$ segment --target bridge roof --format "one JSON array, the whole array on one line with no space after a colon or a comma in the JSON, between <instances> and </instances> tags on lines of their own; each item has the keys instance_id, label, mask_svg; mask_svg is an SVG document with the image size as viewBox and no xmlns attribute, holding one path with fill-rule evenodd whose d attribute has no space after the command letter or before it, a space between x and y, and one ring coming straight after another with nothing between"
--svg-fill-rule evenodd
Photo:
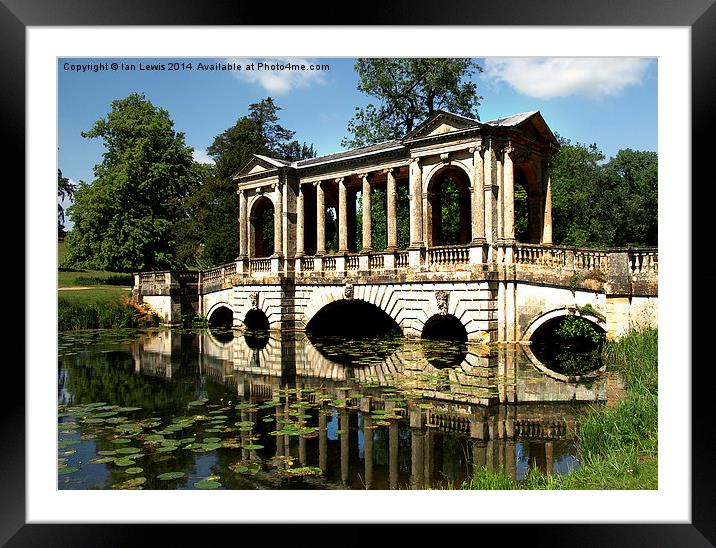
<instances>
[{"instance_id":1,"label":"bridge roof","mask_svg":"<svg viewBox=\"0 0 716 548\"><path fill-rule=\"evenodd\" d=\"M408 149L407 143L412 141L443 134L487 127L516 127L528 124L553 146L559 146L558 141L538 110L520 113L484 122L462 115L440 109L436 111L401 139L390 140L362 147L337 152L321 156L295 161L289 161L256 154L247 164L235 172L232 178L237 178L248 174L250 168L255 164L257 159L276 168L290 168L297 169L327 164L338 161L368 156L394 150Z\"/></svg>"}]
</instances>

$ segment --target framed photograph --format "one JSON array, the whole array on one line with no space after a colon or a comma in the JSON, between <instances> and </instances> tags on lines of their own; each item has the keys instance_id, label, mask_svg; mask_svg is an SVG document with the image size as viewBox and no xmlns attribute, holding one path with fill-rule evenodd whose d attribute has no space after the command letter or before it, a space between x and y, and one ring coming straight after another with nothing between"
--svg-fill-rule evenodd
<instances>
[{"instance_id":1,"label":"framed photograph","mask_svg":"<svg viewBox=\"0 0 716 548\"><path fill-rule=\"evenodd\" d=\"M26 296L25 376L18 374L7 418L2 540L9 545L133 543L154 524L239 524L259 536L266 525L303 526L389 524L420 525L496 525L482 530L495 539L514 523L554 544L625 545L644 542L706 547L716 542L713 520L712 437L706 422L705 368L692 367L692 341L708 339L706 319L692 314L691 297L701 286L689 254L708 231L702 225L711 185L692 186L709 144L716 9L707 1L682 4L630 2L614 14L589 3L494 6L456 5L448 11L426 4L363 6L350 25L316 24L303 10L281 9L269 27L259 5L232 12L218 5L166 2L109 6L4 1L0 11L6 71L2 107L10 159L25 156ZM203 184L206 196L172 211L216 228L216 238L191 241L199 225L167 230L155 216L152 229L158 242L181 240L196 270L174 270L163 247L124 278L103 283L132 287L131 303L163 324L219 327L193 339L183 332L169 338L151 331L140 342L119 336L82 355L91 333L74 339L58 330L58 204L60 229L96 225L108 209L90 210L99 198L79 192L87 213L64 216L72 201L54 199L46 182L58 172L58 198L95 179L106 180L112 196L118 163L109 163L122 115L147 117L165 141L150 153L171 158L176 195ZM561 477L579 464L564 433L577 423L563 408L609 399L614 386L599 375L601 362L579 371L530 344L521 363L510 351L481 354L470 345L525 341L576 316L600 341L624 333L619 314L656 324L658 297L658 464L643 469L656 480L645 489L639 479L602 490L582 484L565 489L465 488L478 462L508 471L515 483L528 481L531 470ZM658 205L635 193L633 211L611 211L593 233L560 231L553 245L551 168L561 146L611 174L609 193L626 192L628 162L640 162L639 178L658 166ZM459 330L460 348L423 345L411 376L431 385L379 387L387 373L365 354L360 371L341 366L344 356L325 339L288 343L268 333L285 320L286 286L303 276L300 331L357 339L356 326L345 333L336 328L348 317L360 318L357 326L425 341ZM380 77L400 70L390 59L470 59L480 101L447 100L391 132L390 110L368 105ZM96 270L125 271L116 250L133 237L124 232L115 245L104 245L105 264L80 261L93 242L73 243L76 260L86 272L59 272L79 288ZM528 375L484 389L439 373L445 360L468 364L458 373L474 378L530 367ZM249 142L256 120L269 120L272 136L238 163L221 147L239 133ZM236 185L236 226L213 220L207 204L225 190L222 181ZM182 403L172 413L150 403L145 411L116 395L118 385ZM625 229L644 231L601 254L581 246L597 233ZM491 263L505 280L473 289L461 263L481 272ZM415 348L394 348L386 341L370 350L400 369ZM540 290L519 290L519 267L540 267ZM630 289L593 302L583 296L631 276ZM582 275L552 279L543 266L574 265L584 260ZM109 374L102 365L120 354L133 355L126 376ZM196 378L173 380L190 352L198 355ZM406 284L423 276L424 293L393 289L387 271ZM535 395L539 387L564 403L557 415ZM609 198L596 193L577 207L609 210ZM285 398L285 410L253 396L263 389ZM493 416L475 422L477 404L495 401ZM181 527L176 539L203 539L202 528ZM494 318L468 302L494 298ZM654 247L634 250L631 238L653 238ZM239 462L214 456L226 449L243 452ZM381 317L361 307L393 303ZM314 384L284 384L307 371ZM563 387L581 376L586 383L567 395ZM230 334L238 328L248 332L239 345ZM538 311L540 299L565 300ZM227 354L245 356L246 367L238 366ZM381 59L385 62L361 66L357 59ZM360 386L345 383L362 374Z\"/></svg>"}]
</instances>

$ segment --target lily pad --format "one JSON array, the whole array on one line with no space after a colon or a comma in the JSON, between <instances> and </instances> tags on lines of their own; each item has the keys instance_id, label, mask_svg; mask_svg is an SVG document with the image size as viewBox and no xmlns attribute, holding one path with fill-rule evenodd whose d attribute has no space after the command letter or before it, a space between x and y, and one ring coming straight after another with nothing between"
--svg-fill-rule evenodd
<instances>
[{"instance_id":1,"label":"lily pad","mask_svg":"<svg viewBox=\"0 0 716 548\"><path fill-rule=\"evenodd\" d=\"M143 472L143 468L139 467L130 467L132 468L127 468L125 471L125 473L135 475L133 474L138 474L142 472Z\"/></svg>"},{"instance_id":2,"label":"lily pad","mask_svg":"<svg viewBox=\"0 0 716 548\"><path fill-rule=\"evenodd\" d=\"M157 478L158 479L162 481L167 481L182 478L186 475L184 472L169 472L158 475Z\"/></svg>"},{"instance_id":3,"label":"lily pad","mask_svg":"<svg viewBox=\"0 0 716 548\"><path fill-rule=\"evenodd\" d=\"M80 467L72 467L64 466L66 467L62 467L58 468L58 476L62 476L70 474L78 471Z\"/></svg>"},{"instance_id":4,"label":"lily pad","mask_svg":"<svg viewBox=\"0 0 716 548\"><path fill-rule=\"evenodd\" d=\"M202 480L193 484L193 487L197 489L216 489L222 486L220 482L212 480Z\"/></svg>"}]
</instances>

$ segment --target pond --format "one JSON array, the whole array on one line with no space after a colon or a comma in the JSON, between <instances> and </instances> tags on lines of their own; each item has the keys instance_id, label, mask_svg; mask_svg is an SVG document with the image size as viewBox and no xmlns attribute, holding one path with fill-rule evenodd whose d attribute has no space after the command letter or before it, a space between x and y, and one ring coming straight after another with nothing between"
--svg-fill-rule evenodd
<instances>
[{"instance_id":1,"label":"pond","mask_svg":"<svg viewBox=\"0 0 716 548\"><path fill-rule=\"evenodd\" d=\"M502 470L520 481L531 467L561 475L580 466L574 441L580 413L590 406L607 401L606 376L597 376L586 383L568 382L541 367L527 347L512 345L489 346L437 340L316 338L310 341L304 334L242 333L161 329L60 333L58 349L58 489L400 489L455 488L470 478L476 466Z\"/></svg>"}]
</instances>

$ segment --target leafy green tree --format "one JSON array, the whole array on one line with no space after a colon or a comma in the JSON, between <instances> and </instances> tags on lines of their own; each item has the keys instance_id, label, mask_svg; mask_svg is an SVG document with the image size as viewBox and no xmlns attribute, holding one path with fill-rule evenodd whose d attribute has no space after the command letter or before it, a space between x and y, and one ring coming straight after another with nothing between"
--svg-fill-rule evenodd
<instances>
[{"instance_id":1,"label":"leafy green tree","mask_svg":"<svg viewBox=\"0 0 716 548\"><path fill-rule=\"evenodd\" d=\"M611 227L604 224L599 214L598 193L601 170L599 163L606 158L596 144L587 145L579 144L573 145L569 140L559 137L561 147L555 158L551 169L552 185L552 220L554 242L563 245L585 246L606 245L611 239Z\"/></svg>"},{"instance_id":2,"label":"leafy green tree","mask_svg":"<svg viewBox=\"0 0 716 548\"><path fill-rule=\"evenodd\" d=\"M78 186L70 182L69 178L63 177L61 170L58 168L58 199L59 197L58 206L58 235L63 236L65 233L65 210L60 202L66 199L72 199L72 198L77 187Z\"/></svg>"},{"instance_id":3,"label":"leafy green tree","mask_svg":"<svg viewBox=\"0 0 716 548\"><path fill-rule=\"evenodd\" d=\"M90 184L81 184L74 194L74 203L68 210L75 226L68 235L66 261L69 266L102 270L123 271L172 268L178 263L175 256L176 234L175 229L181 203L198 185L199 173L192 158L192 149L185 144L183 133L175 131L173 122L165 109L156 107L142 94L134 93L125 98L113 101L107 117L99 120L82 136L102 139L106 149L101 163L94 167L95 180Z\"/></svg>"},{"instance_id":4,"label":"leafy green tree","mask_svg":"<svg viewBox=\"0 0 716 548\"><path fill-rule=\"evenodd\" d=\"M378 100L378 104L370 104L363 108L357 107L355 117L347 123L350 135L342 140L342 146L351 148L365 146L387 140L400 138L410 131L421 121L436 110L443 109L465 116L478 118L477 109L480 98L476 92L477 86L469 78L483 69L472 60L465 58L364 58L356 60L355 69L359 78L358 89Z\"/></svg>"},{"instance_id":5,"label":"leafy green tree","mask_svg":"<svg viewBox=\"0 0 716 548\"><path fill-rule=\"evenodd\" d=\"M556 244L590 247L645 245L656 246L658 239L658 158L656 152L623 149L605 164L605 156L596 145L573 144L568 140L560 137L561 147L554 160L552 171L553 211L553 228L554 240Z\"/></svg>"},{"instance_id":6,"label":"leafy green tree","mask_svg":"<svg viewBox=\"0 0 716 548\"><path fill-rule=\"evenodd\" d=\"M603 183L605 203L603 213L612 220L612 245L618 246L641 245L657 246L658 242L658 158L656 152L621 149L603 168Z\"/></svg>"},{"instance_id":7,"label":"leafy green tree","mask_svg":"<svg viewBox=\"0 0 716 548\"><path fill-rule=\"evenodd\" d=\"M248 114L238 119L235 124L217 135L206 151L215 162L213 169L204 165L201 183L182 203L182 219L179 225L178 256L181 262L190 267L204 268L233 261L238 253L238 202L236 192L236 183L230 177L248 162L254 154L292 161L316 156L313 146L293 139L294 132L282 127L278 122L278 112L282 109L269 97L250 105ZM273 219L264 219L264 249L273 249Z\"/></svg>"},{"instance_id":8,"label":"leafy green tree","mask_svg":"<svg viewBox=\"0 0 716 548\"><path fill-rule=\"evenodd\" d=\"M278 123L278 112L283 109L276 105L271 97L267 97L259 102L250 104L248 118L257 124L263 137L266 154L275 158L292 161L315 157L317 153L312 145L302 144L293 138L295 132L285 128Z\"/></svg>"}]
</instances>

